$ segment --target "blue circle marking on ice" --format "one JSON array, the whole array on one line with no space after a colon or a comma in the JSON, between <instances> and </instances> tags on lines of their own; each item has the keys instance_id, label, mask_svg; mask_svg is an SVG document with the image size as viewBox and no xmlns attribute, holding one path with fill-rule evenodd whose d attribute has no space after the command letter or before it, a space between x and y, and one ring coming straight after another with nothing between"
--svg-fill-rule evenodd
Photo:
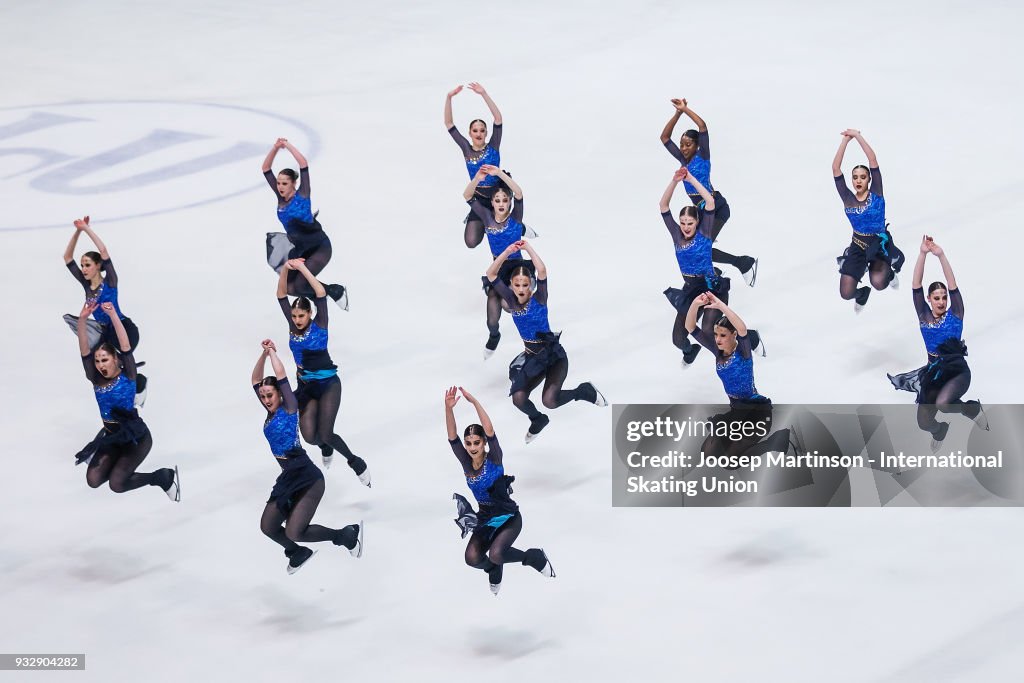
<instances>
[{"instance_id":1,"label":"blue circle marking on ice","mask_svg":"<svg viewBox=\"0 0 1024 683\"><path fill-rule=\"evenodd\" d=\"M81 101L0 108L0 159L5 211L0 219L0 232L68 227L75 218L88 213L97 222L112 222L155 215L210 204L266 186L258 167L277 137L286 137L311 160L320 148L319 134L300 120L253 108L204 102L128 101ZM296 165L285 150L275 160L275 169Z\"/></svg>"}]
</instances>

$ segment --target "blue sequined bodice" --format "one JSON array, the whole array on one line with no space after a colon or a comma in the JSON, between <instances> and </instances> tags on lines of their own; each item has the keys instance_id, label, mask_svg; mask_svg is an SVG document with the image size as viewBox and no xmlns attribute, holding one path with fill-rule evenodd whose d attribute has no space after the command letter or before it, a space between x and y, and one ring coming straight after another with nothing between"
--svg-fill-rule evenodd
<instances>
[{"instance_id":1,"label":"blue sequined bodice","mask_svg":"<svg viewBox=\"0 0 1024 683\"><path fill-rule=\"evenodd\" d=\"M111 324L110 317L99 306L103 303L112 303L119 318L125 318L119 308L116 287L111 287L104 283L101 283L98 289L89 291L86 296L86 303L94 303L98 306L92 313L94 319L103 324Z\"/></svg>"},{"instance_id":2,"label":"blue sequined bodice","mask_svg":"<svg viewBox=\"0 0 1024 683\"><path fill-rule=\"evenodd\" d=\"M739 352L735 352L726 358L718 357L716 364L716 371L728 396L737 399L747 399L758 396L754 382L752 358L744 358Z\"/></svg>"},{"instance_id":3,"label":"blue sequined bodice","mask_svg":"<svg viewBox=\"0 0 1024 683\"><path fill-rule=\"evenodd\" d=\"M712 241L703 234L698 231L691 240L684 242L682 246L676 245L676 256L681 274L703 276L714 275L714 269L712 263Z\"/></svg>"},{"instance_id":4,"label":"blue sequined bodice","mask_svg":"<svg viewBox=\"0 0 1024 683\"><path fill-rule=\"evenodd\" d=\"M937 348L947 339L951 338L961 339L963 330L963 320L956 316L951 311L947 311L942 317L930 323L921 323L920 328L928 354L937 354Z\"/></svg>"},{"instance_id":5,"label":"blue sequined bodice","mask_svg":"<svg viewBox=\"0 0 1024 683\"><path fill-rule=\"evenodd\" d=\"M308 350L323 350L327 349L328 343L328 331L320 326L313 320L309 324L306 329L298 334L290 333L289 346L296 364L300 369L303 365L303 351Z\"/></svg>"},{"instance_id":6,"label":"blue sequined bodice","mask_svg":"<svg viewBox=\"0 0 1024 683\"><path fill-rule=\"evenodd\" d=\"M94 393L103 421L112 421L112 410L117 407L130 411L134 410L134 404L136 392L136 382L130 379L122 372L112 382L105 386L94 385Z\"/></svg>"},{"instance_id":7,"label":"blue sequined bodice","mask_svg":"<svg viewBox=\"0 0 1024 683\"><path fill-rule=\"evenodd\" d=\"M845 213L854 231L863 234L877 234L885 231L885 198L870 192L864 206L845 207Z\"/></svg>"},{"instance_id":8,"label":"blue sequined bodice","mask_svg":"<svg viewBox=\"0 0 1024 683\"><path fill-rule=\"evenodd\" d=\"M279 220L288 233L291 221L296 220L306 223L312 223L314 219L312 214L310 198L304 197L297 192L288 203L278 206L277 213Z\"/></svg>"},{"instance_id":9,"label":"blue sequined bodice","mask_svg":"<svg viewBox=\"0 0 1024 683\"><path fill-rule=\"evenodd\" d=\"M288 414L282 406L277 409L274 414L265 421L263 430L273 454L278 457L282 457L288 450L301 449L301 444L299 436L299 412Z\"/></svg>"},{"instance_id":10,"label":"blue sequined bodice","mask_svg":"<svg viewBox=\"0 0 1024 683\"><path fill-rule=\"evenodd\" d=\"M525 308L521 310L512 309L511 313L513 321L524 341L533 341L537 339L537 335L542 332L550 332L548 317L548 306L537 301L535 297L531 297Z\"/></svg>"},{"instance_id":11,"label":"blue sequined bodice","mask_svg":"<svg viewBox=\"0 0 1024 683\"><path fill-rule=\"evenodd\" d=\"M522 238L524 228L523 224L510 215L507 219L504 226L498 224L485 227L485 233L492 256L496 257L512 244ZM515 260L524 258L519 251L508 255L508 260Z\"/></svg>"},{"instance_id":12,"label":"blue sequined bodice","mask_svg":"<svg viewBox=\"0 0 1024 683\"><path fill-rule=\"evenodd\" d=\"M488 490L495 481L504 474L503 465L490 462L490 460L485 458L482 468L474 475L466 474L467 483L478 503L484 504L492 502Z\"/></svg>"},{"instance_id":13,"label":"blue sequined bodice","mask_svg":"<svg viewBox=\"0 0 1024 683\"><path fill-rule=\"evenodd\" d=\"M691 174L710 192L714 192L710 179L711 165L710 160L703 158L698 152L686 165L687 170ZM684 181L684 189L689 194L694 195L698 194L697 189L690 183Z\"/></svg>"},{"instance_id":14,"label":"blue sequined bodice","mask_svg":"<svg viewBox=\"0 0 1024 683\"><path fill-rule=\"evenodd\" d=\"M473 156L467 156L465 160L468 173L471 179L474 177L482 165L488 164L500 167L500 153L489 145L483 150L477 151L469 147L467 153ZM478 187L492 187L498 184L498 176L487 176L478 183Z\"/></svg>"}]
</instances>

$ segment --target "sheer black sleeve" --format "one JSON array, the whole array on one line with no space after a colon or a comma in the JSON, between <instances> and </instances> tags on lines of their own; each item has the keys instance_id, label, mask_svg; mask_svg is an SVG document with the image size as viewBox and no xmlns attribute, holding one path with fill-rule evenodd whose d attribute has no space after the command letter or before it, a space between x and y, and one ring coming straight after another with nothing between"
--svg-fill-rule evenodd
<instances>
[{"instance_id":1,"label":"sheer black sleeve","mask_svg":"<svg viewBox=\"0 0 1024 683\"><path fill-rule=\"evenodd\" d=\"M522 222L523 218L524 210L524 198L514 199L514 205L512 210L511 215L516 221Z\"/></svg>"},{"instance_id":2,"label":"sheer black sleeve","mask_svg":"<svg viewBox=\"0 0 1024 683\"><path fill-rule=\"evenodd\" d=\"M669 210L661 213L665 225L669 232L674 244L681 244L684 240L683 235L679 226Z\"/></svg>"},{"instance_id":3,"label":"sheer black sleeve","mask_svg":"<svg viewBox=\"0 0 1024 683\"><path fill-rule=\"evenodd\" d=\"M710 153L709 136L707 131L698 132L698 155L705 159L710 161L711 158Z\"/></svg>"},{"instance_id":4,"label":"sheer black sleeve","mask_svg":"<svg viewBox=\"0 0 1024 683\"><path fill-rule=\"evenodd\" d=\"M856 206L858 202L855 196L846 184L845 179L843 174L834 177L834 179L836 188L845 206L850 207Z\"/></svg>"},{"instance_id":5,"label":"sheer black sleeve","mask_svg":"<svg viewBox=\"0 0 1024 683\"><path fill-rule=\"evenodd\" d=\"M118 285L118 277L111 260L109 258L102 261L102 267L104 271L104 283L111 288L116 288Z\"/></svg>"},{"instance_id":6,"label":"sheer black sleeve","mask_svg":"<svg viewBox=\"0 0 1024 683\"><path fill-rule=\"evenodd\" d=\"M123 353L123 352L119 353L122 364L122 373L129 379L133 381L137 379L137 369L135 360L132 352Z\"/></svg>"},{"instance_id":7,"label":"sheer black sleeve","mask_svg":"<svg viewBox=\"0 0 1024 683\"><path fill-rule=\"evenodd\" d=\"M447 130L455 142L459 147L465 156L469 154L470 145L468 140L461 134L455 126L453 126Z\"/></svg>"},{"instance_id":8,"label":"sheer black sleeve","mask_svg":"<svg viewBox=\"0 0 1024 683\"><path fill-rule=\"evenodd\" d=\"M502 124L494 124L492 128L492 133L488 145L497 151L500 149L503 128Z\"/></svg>"},{"instance_id":9,"label":"sheer black sleeve","mask_svg":"<svg viewBox=\"0 0 1024 683\"><path fill-rule=\"evenodd\" d=\"M964 303L959 288L949 290L949 310L953 315L962 320L964 319Z\"/></svg>"},{"instance_id":10,"label":"sheer black sleeve","mask_svg":"<svg viewBox=\"0 0 1024 683\"><path fill-rule=\"evenodd\" d=\"M546 278L544 279L538 279L536 292L534 293L533 298L537 300L540 305L547 305L548 299L548 288L547 286L548 282Z\"/></svg>"},{"instance_id":11,"label":"sheer black sleeve","mask_svg":"<svg viewBox=\"0 0 1024 683\"><path fill-rule=\"evenodd\" d=\"M76 262L73 260L65 264L67 268L72 275L82 286L88 292L90 288L88 282L85 278Z\"/></svg>"},{"instance_id":12,"label":"sheer black sleeve","mask_svg":"<svg viewBox=\"0 0 1024 683\"><path fill-rule=\"evenodd\" d=\"M277 188L277 182L276 177L272 171L273 170L269 170L264 172L264 176L278 201L281 202L282 200Z\"/></svg>"},{"instance_id":13,"label":"sheer black sleeve","mask_svg":"<svg viewBox=\"0 0 1024 683\"><path fill-rule=\"evenodd\" d=\"M699 231L710 239L714 240L716 237L714 222L715 224L715 209L704 209L699 226Z\"/></svg>"},{"instance_id":14,"label":"sheer black sleeve","mask_svg":"<svg viewBox=\"0 0 1024 683\"><path fill-rule=\"evenodd\" d=\"M288 378L285 378L278 381L278 388L282 397L282 403L286 412L292 414L299 410L298 401L290 386Z\"/></svg>"},{"instance_id":15,"label":"sheer black sleeve","mask_svg":"<svg viewBox=\"0 0 1024 683\"><path fill-rule=\"evenodd\" d=\"M87 378L94 386L99 384L98 379L101 379L99 374L95 367L94 357L92 353L81 357L85 373Z\"/></svg>"},{"instance_id":16,"label":"sheer black sleeve","mask_svg":"<svg viewBox=\"0 0 1024 683\"><path fill-rule=\"evenodd\" d=\"M502 281L500 277L497 277L493 280L489 280L489 283L508 304L510 307L519 308L519 303L515 296L507 285Z\"/></svg>"},{"instance_id":17,"label":"sheer black sleeve","mask_svg":"<svg viewBox=\"0 0 1024 683\"><path fill-rule=\"evenodd\" d=\"M300 185L296 192L305 198L309 198L311 190L308 167L304 167L299 170L300 176Z\"/></svg>"},{"instance_id":18,"label":"sheer black sleeve","mask_svg":"<svg viewBox=\"0 0 1024 683\"><path fill-rule=\"evenodd\" d=\"M928 322L931 315L931 311L928 305L925 297L923 288L914 288L912 292L913 303L920 322Z\"/></svg>"},{"instance_id":19,"label":"sheer black sleeve","mask_svg":"<svg viewBox=\"0 0 1024 683\"><path fill-rule=\"evenodd\" d=\"M473 472L472 460L465 448L460 440L458 438L449 440L450 447L462 466L464 473L468 474Z\"/></svg>"},{"instance_id":20,"label":"sheer black sleeve","mask_svg":"<svg viewBox=\"0 0 1024 683\"><path fill-rule=\"evenodd\" d=\"M278 302L284 316L288 323L290 333L298 333L298 329L294 325L291 315L291 309L289 301L287 297L278 298Z\"/></svg>"},{"instance_id":21,"label":"sheer black sleeve","mask_svg":"<svg viewBox=\"0 0 1024 683\"><path fill-rule=\"evenodd\" d=\"M664 146L669 153L682 165L687 165L680 150L674 141L669 140L664 143Z\"/></svg>"},{"instance_id":22,"label":"sheer black sleeve","mask_svg":"<svg viewBox=\"0 0 1024 683\"><path fill-rule=\"evenodd\" d=\"M735 352L745 359L750 359L752 356L752 349L748 336L737 336L737 346Z\"/></svg>"},{"instance_id":23,"label":"sheer black sleeve","mask_svg":"<svg viewBox=\"0 0 1024 683\"><path fill-rule=\"evenodd\" d=\"M314 299L314 304L316 308L316 314L313 320L317 323L318 326L324 329L328 329L329 321L328 306L326 297L318 297Z\"/></svg>"},{"instance_id":24,"label":"sheer black sleeve","mask_svg":"<svg viewBox=\"0 0 1024 683\"><path fill-rule=\"evenodd\" d=\"M871 179L870 188L870 192L881 197L884 197L883 190L883 182L879 167L870 168Z\"/></svg>"},{"instance_id":25,"label":"sheer black sleeve","mask_svg":"<svg viewBox=\"0 0 1024 683\"><path fill-rule=\"evenodd\" d=\"M717 359L719 351L715 343L714 339L705 334L700 326L697 326L694 331L690 333L695 340L714 354Z\"/></svg>"},{"instance_id":26,"label":"sheer black sleeve","mask_svg":"<svg viewBox=\"0 0 1024 683\"><path fill-rule=\"evenodd\" d=\"M488 458L493 464L502 465L503 452L497 438L496 434L491 436L486 437L488 448Z\"/></svg>"}]
</instances>

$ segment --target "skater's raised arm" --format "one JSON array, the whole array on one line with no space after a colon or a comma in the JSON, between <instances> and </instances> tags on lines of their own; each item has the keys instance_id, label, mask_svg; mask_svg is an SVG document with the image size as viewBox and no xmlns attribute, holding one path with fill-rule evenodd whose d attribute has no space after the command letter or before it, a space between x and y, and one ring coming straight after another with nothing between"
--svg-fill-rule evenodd
<instances>
[{"instance_id":1,"label":"skater's raised arm","mask_svg":"<svg viewBox=\"0 0 1024 683\"><path fill-rule=\"evenodd\" d=\"M697 328L697 318L701 307L707 305L708 301L706 294L700 294L692 301L685 318L684 325L688 333L692 335Z\"/></svg>"},{"instance_id":2,"label":"skater's raised arm","mask_svg":"<svg viewBox=\"0 0 1024 683\"><path fill-rule=\"evenodd\" d=\"M74 220L75 231L71 237L63 255L64 259L66 265L71 266L75 261L74 252L79 238L83 229L80 225L83 222L80 220Z\"/></svg>"},{"instance_id":3,"label":"skater's raised arm","mask_svg":"<svg viewBox=\"0 0 1024 683\"><path fill-rule=\"evenodd\" d=\"M467 85L471 90L482 97L489 110L492 115L494 126L501 126L503 122L500 110L491 98L482 85L476 82L472 82Z\"/></svg>"},{"instance_id":4,"label":"skater's raised arm","mask_svg":"<svg viewBox=\"0 0 1024 683\"><path fill-rule=\"evenodd\" d=\"M704 201L704 214L715 212L715 201L714 196L707 188L706 189L694 175L687 172L683 177L686 181L695 188ZM679 169L682 171L687 169Z\"/></svg>"},{"instance_id":5,"label":"skater's raised arm","mask_svg":"<svg viewBox=\"0 0 1024 683\"><path fill-rule=\"evenodd\" d=\"M264 378L265 366L268 355L268 350L265 345L261 344L262 350L252 372L251 379L251 384L254 386L258 386Z\"/></svg>"},{"instance_id":6,"label":"skater's raised arm","mask_svg":"<svg viewBox=\"0 0 1024 683\"><path fill-rule=\"evenodd\" d=\"M521 250L525 241L517 241L510 245L491 262L486 271L485 274L489 282L493 284L497 280L501 265L506 261L511 254Z\"/></svg>"},{"instance_id":7,"label":"skater's raised arm","mask_svg":"<svg viewBox=\"0 0 1024 683\"><path fill-rule=\"evenodd\" d=\"M451 101L453 97L461 92L464 86L460 85L447 93L444 108L444 122L446 130L451 130L455 128L454 124Z\"/></svg>"},{"instance_id":8,"label":"skater's raised arm","mask_svg":"<svg viewBox=\"0 0 1024 683\"><path fill-rule=\"evenodd\" d=\"M96 304L87 302L82 308L77 320L76 330L80 349L80 353L83 359L88 359L86 366L87 375L92 379L89 370L91 366L91 357L92 353L88 338L87 319L97 308Z\"/></svg>"},{"instance_id":9,"label":"skater's raised arm","mask_svg":"<svg viewBox=\"0 0 1024 683\"><path fill-rule=\"evenodd\" d=\"M930 252L939 259L947 285L949 291L957 290L958 288L951 266L942 248L932 241L930 245Z\"/></svg>"},{"instance_id":10,"label":"skater's raised arm","mask_svg":"<svg viewBox=\"0 0 1024 683\"><path fill-rule=\"evenodd\" d=\"M74 221L76 229L87 234L96 247L103 261L107 261L111 258L105 244L91 228L88 215L82 219Z\"/></svg>"},{"instance_id":11,"label":"skater's raised arm","mask_svg":"<svg viewBox=\"0 0 1024 683\"><path fill-rule=\"evenodd\" d=\"M869 169L874 169L878 168L878 161L874 151L861 134L860 130L849 129L843 133L850 138L857 140L857 141L867 157Z\"/></svg>"},{"instance_id":12,"label":"skater's raised arm","mask_svg":"<svg viewBox=\"0 0 1024 683\"><path fill-rule=\"evenodd\" d=\"M469 182L463 193L464 199L468 202L472 202L479 183L488 175L483 166L482 166ZM480 207L487 209L481 202Z\"/></svg>"},{"instance_id":13,"label":"skater's raised arm","mask_svg":"<svg viewBox=\"0 0 1024 683\"><path fill-rule=\"evenodd\" d=\"M917 262L916 260L912 281L912 289L916 290L923 288L923 276L927 257L930 252L932 241L930 236L924 234L920 247Z\"/></svg>"},{"instance_id":14,"label":"skater's raised arm","mask_svg":"<svg viewBox=\"0 0 1024 683\"><path fill-rule=\"evenodd\" d=\"M677 111L685 114L692 120L697 127L698 133L707 133L707 126L704 120L689 107L686 99L673 99L671 103L676 107Z\"/></svg>"},{"instance_id":15,"label":"skater's raised arm","mask_svg":"<svg viewBox=\"0 0 1024 683\"><path fill-rule=\"evenodd\" d=\"M660 139L663 144L668 145L671 141L674 129L680 118L683 112L679 107L675 105L676 100L672 100L675 110L672 116L666 124L661 133ZM675 147L674 142L671 146ZM678 153L678 149L676 146L676 150ZM677 156L674 152L673 156Z\"/></svg>"},{"instance_id":16,"label":"skater's raised arm","mask_svg":"<svg viewBox=\"0 0 1024 683\"><path fill-rule=\"evenodd\" d=\"M514 199L519 200L523 200L523 193L521 187L506 173L496 166L487 164L483 164L480 169L488 175L498 177L512 191Z\"/></svg>"},{"instance_id":17,"label":"skater's raised arm","mask_svg":"<svg viewBox=\"0 0 1024 683\"><path fill-rule=\"evenodd\" d=\"M852 138L844 132L842 135L840 144L832 163L832 172L837 181L838 186L843 174L842 169L842 165L847 147ZM843 185L845 188L845 183Z\"/></svg>"},{"instance_id":18,"label":"skater's raised arm","mask_svg":"<svg viewBox=\"0 0 1024 683\"><path fill-rule=\"evenodd\" d=\"M283 144L283 148L287 150L293 157L301 170L304 169L308 169L308 161L300 151L291 143L286 139L282 138Z\"/></svg>"},{"instance_id":19,"label":"skater's raised arm","mask_svg":"<svg viewBox=\"0 0 1024 683\"><path fill-rule=\"evenodd\" d=\"M490 438L495 436L493 425L487 413L478 400L462 387L458 388L462 395L475 408L486 436Z\"/></svg>"},{"instance_id":20,"label":"skater's raised arm","mask_svg":"<svg viewBox=\"0 0 1024 683\"><path fill-rule=\"evenodd\" d=\"M101 307L109 318L117 339L120 351L126 354L131 352L131 345L125 328L114 306L111 302L104 302Z\"/></svg>"},{"instance_id":21,"label":"skater's raised arm","mask_svg":"<svg viewBox=\"0 0 1024 683\"><path fill-rule=\"evenodd\" d=\"M725 303L713 294L709 292L704 295L708 301L707 307L713 309L721 311L735 329L738 337L746 337L747 333L747 328L743 320Z\"/></svg>"},{"instance_id":22,"label":"skater's raised arm","mask_svg":"<svg viewBox=\"0 0 1024 683\"><path fill-rule=\"evenodd\" d=\"M530 257L535 267L536 275L538 281L547 280L547 275L546 266L530 243L525 240L521 240L519 243L521 247Z\"/></svg>"},{"instance_id":23,"label":"skater's raised arm","mask_svg":"<svg viewBox=\"0 0 1024 683\"><path fill-rule=\"evenodd\" d=\"M299 408L297 399L290 386L284 366L276 352L276 348L271 341L268 350L268 354L274 374L278 381L278 388L281 395L283 407L286 413L293 414L298 412Z\"/></svg>"},{"instance_id":24,"label":"skater's raised arm","mask_svg":"<svg viewBox=\"0 0 1024 683\"><path fill-rule=\"evenodd\" d=\"M284 147L284 138L278 138L265 158L262 165L262 172L265 174L272 171L272 164L279 150ZM273 185L274 189L276 193L276 185Z\"/></svg>"},{"instance_id":25,"label":"skater's raised arm","mask_svg":"<svg viewBox=\"0 0 1024 683\"><path fill-rule=\"evenodd\" d=\"M325 298L327 294L325 287L320 282L305 265L304 259L292 259L286 262L285 267L298 272L302 275L310 285L314 292L315 298L320 299Z\"/></svg>"},{"instance_id":26,"label":"skater's raised arm","mask_svg":"<svg viewBox=\"0 0 1024 683\"><path fill-rule=\"evenodd\" d=\"M678 185L688 174L685 168L680 168L674 173L670 182L663 194L660 200L659 205L660 212L663 214L670 211L670 203L675 190Z\"/></svg>"},{"instance_id":27,"label":"skater's raised arm","mask_svg":"<svg viewBox=\"0 0 1024 683\"><path fill-rule=\"evenodd\" d=\"M460 398L457 393L457 387L453 386L446 390L444 402L445 404L445 412L447 433L449 441L458 440L457 426L454 415L453 408Z\"/></svg>"}]
</instances>

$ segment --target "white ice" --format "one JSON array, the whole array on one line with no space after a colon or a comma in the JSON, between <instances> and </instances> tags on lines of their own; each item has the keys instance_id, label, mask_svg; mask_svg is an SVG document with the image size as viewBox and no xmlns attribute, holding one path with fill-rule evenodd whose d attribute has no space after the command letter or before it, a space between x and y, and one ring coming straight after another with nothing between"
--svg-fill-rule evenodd
<instances>
[{"instance_id":1,"label":"white ice","mask_svg":"<svg viewBox=\"0 0 1024 683\"><path fill-rule=\"evenodd\" d=\"M1022 669L1021 516L1019 509L612 509L609 411L577 403L558 410L541 440L522 445L527 422L507 398L506 364L519 348L508 317L497 355L482 362L484 301L478 286L488 254L462 246L464 167L441 122L445 91L462 82L482 81L505 114L502 161L524 188L536 246L550 267L551 312L572 361L568 385L591 379L613 403L719 402L723 393L706 353L684 374L669 336L674 314L660 292L679 276L656 204L676 165L657 141L674 97L685 96L710 125L716 184L734 212L719 245L762 258L755 289L734 276L733 307L762 331L771 355L756 359L757 387L777 403L904 403L884 374L918 367L923 354L910 299L910 264L899 291L874 292L862 316L838 298L835 260L850 238L829 170L841 129L859 127L879 154L893 234L912 262L925 231L946 249L965 297L973 395L989 403L1019 401L1022 322L1016 234L1021 210L1021 7L1012 3L631 2L373 3L96 0L88 3L4 3L0 28L5 65L0 130L32 112L79 116L85 121L0 140L4 372L0 651L86 653L85 673L38 675L39 680L133 681L430 680L665 680L878 681L1017 680ZM299 575L287 576L281 550L258 532L259 515L276 473L248 381L261 338L287 339L263 253L263 233L278 229L272 198L258 171L262 156L279 135L311 151L313 198L336 249L326 275L351 287L352 311L333 314L331 352L343 369L344 396L338 430L373 469L374 489L363 489L342 462L331 469L317 520L330 526L366 519L366 554L360 561L328 545ZM88 488L71 455L97 430L96 407L61 313L78 311L82 295L60 260L75 217L88 213L111 249L121 280L121 305L140 327L150 389L144 413L156 443L143 469L179 465L184 499L174 506L153 488L122 495ZM444 435L442 392L451 383L473 389L494 417L526 523L517 546L545 546L559 573L554 581L510 565L498 599L463 561L450 493L467 491ZM117 148L156 130L197 135L174 150L74 179L35 167L44 152L84 158ZM120 183L168 163L221 151L237 141L254 145L241 162L132 189ZM487 113L480 98L466 91L453 102L458 126ZM851 145L846 172L864 157Z\"/></svg>"}]
</instances>

